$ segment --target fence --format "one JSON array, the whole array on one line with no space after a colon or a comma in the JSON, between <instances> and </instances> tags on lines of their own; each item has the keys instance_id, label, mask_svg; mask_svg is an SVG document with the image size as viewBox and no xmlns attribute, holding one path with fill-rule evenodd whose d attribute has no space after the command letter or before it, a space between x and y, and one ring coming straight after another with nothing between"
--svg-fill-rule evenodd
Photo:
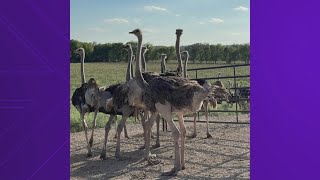
<instances>
[{"instance_id":1,"label":"fence","mask_svg":"<svg viewBox=\"0 0 320 180\"><path fill-rule=\"evenodd\" d=\"M244 90L250 93L250 85L245 87L239 87L237 79L241 78L242 79L250 78L250 71L246 74L237 75L238 69L242 67L249 67L250 69L250 64L240 64L236 65L228 65L212 67L196 68L192 69L188 69L189 78L193 80L198 79L202 79L210 81L211 80L219 80L223 81L232 79L234 87L226 87L231 91L236 92L240 92ZM209 123L218 123L241 124L250 124L250 112L249 108L250 102L250 96L246 97L242 97L242 96L238 94L233 97L233 104L235 104L235 109L227 110L218 109L216 110L208 110L208 113L217 113L215 114L222 113L235 114L235 116L227 116L227 121L225 116L223 122L219 117L215 118L219 120L211 120L210 119ZM230 68L232 72L225 76L205 77L201 77L202 71L207 71L218 72L222 70L226 71L227 69L230 73ZM226 99L221 99L222 103L217 106L224 104L229 106L231 103L226 101ZM244 108L243 103L245 103L248 105L248 109L242 110L240 108L240 104L242 104L242 108ZM239 119L239 113L247 115L247 119L242 117L241 122ZM163 130L167 129L167 126L163 119ZM185 122L192 122L194 121L185 117ZM200 114L205 111L201 110L197 114L199 120L200 118ZM205 123L206 121L200 120L196 122ZM189 77L192 73L193 78ZM236 118L232 121L230 119L232 118Z\"/></svg>"}]
</instances>

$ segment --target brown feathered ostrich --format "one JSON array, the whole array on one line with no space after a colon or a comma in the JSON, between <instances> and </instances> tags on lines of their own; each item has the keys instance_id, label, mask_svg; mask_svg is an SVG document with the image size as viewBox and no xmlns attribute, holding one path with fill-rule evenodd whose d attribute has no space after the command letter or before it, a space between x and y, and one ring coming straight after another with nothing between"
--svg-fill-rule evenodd
<instances>
[{"instance_id":1,"label":"brown feathered ostrich","mask_svg":"<svg viewBox=\"0 0 320 180\"><path fill-rule=\"evenodd\" d=\"M217 107L217 102L215 98L211 95L209 95L203 100L203 104L202 108L205 112L205 116L207 125L207 138L211 138L212 136L209 132L209 124L208 111L208 107L209 103L214 109ZM185 58L184 65L184 69L183 73L185 78L187 78L188 77L187 72L187 63L189 58L189 54L188 51L182 51L182 55L183 53ZM193 113L194 121L194 129L193 134L189 137L194 138L198 135L197 134L196 127L197 113L195 113L197 112ZM207 82L201 79L199 79L195 80L201 85L203 85ZM217 84L217 82L213 83L216 84Z\"/></svg>"},{"instance_id":2,"label":"brown feathered ostrich","mask_svg":"<svg viewBox=\"0 0 320 180\"><path fill-rule=\"evenodd\" d=\"M164 68L164 71L163 72L159 74L152 72L147 72L146 70L146 66L145 53L149 50L144 46L142 46L141 53L142 62L141 63L142 67L141 67L142 74L144 79L148 82L152 79L159 76L177 76L177 74L175 73L167 72ZM160 147L160 142L159 138L160 132L160 116L158 116L156 121L157 127L157 132L156 143L153 147L153 148L157 148ZM143 127L144 127L145 121L148 117L148 113L144 112L142 117L141 118L141 122ZM136 107L135 116L135 117L141 114L140 111L144 111L141 109ZM165 69L165 63L166 55L164 54L161 55L162 61L163 64ZM128 49L132 57L133 55L134 57L133 53L132 48L130 49ZM140 149L144 149L145 147L145 145L144 145L139 148ZM131 69L133 66L132 64ZM142 68L143 66L145 69ZM136 66L137 68L137 65Z\"/></svg>"},{"instance_id":3,"label":"brown feathered ostrich","mask_svg":"<svg viewBox=\"0 0 320 180\"><path fill-rule=\"evenodd\" d=\"M215 87L211 87L209 83L203 86L199 85L196 81L192 81L182 77L163 77L159 76L152 79L147 83L143 77L141 70L141 56L140 58L143 37L140 29L137 29L129 33L136 35L138 39L137 63L136 72L135 71L136 76L129 86L130 90L129 99L130 104L144 108L151 112L151 115L149 119L145 124L144 130L146 131L145 140L145 158L151 162L152 155L150 152L150 138L151 128L156 118L159 114L167 121L170 127L174 141L175 153L175 160L174 167L171 171L164 174L165 175L176 175L180 170L185 169L185 143L186 129L184 123L183 115L187 112L195 112L200 109L203 101L211 92L216 91ZM178 115L180 131L173 122L172 116L173 111ZM182 32L181 28L176 31L177 39L180 39ZM181 151L179 147L179 139L180 137ZM136 88L135 92L133 88Z\"/></svg>"},{"instance_id":4,"label":"brown feathered ostrich","mask_svg":"<svg viewBox=\"0 0 320 180\"><path fill-rule=\"evenodd\" d=\"M120 84L111 85L104 90L99 88L95 80L96 79L91 78L86 84L85 77L84 68L84 64L85 52L83 48L79 48L74 52L80 55L81 59L81 75L82 83L81 87L76 89L72 96L72 104L76 107L79 112L85 134L86 141L87 143L87 147L88 151L87 156L92 156L91 148L93 144L94 129L96 126L96 122L97 112L101 112L105 114L110 114L109 122L111 123L114 118L116 114L120 114L123 112L116 112L113 108L110 100L115 90ZM88 140L87 130L88 130L87 124L84 117L86 113L91 113L89 112L94 112L94 120L92 128L92 132L90 140ZM125 129L125 137L129 138L126 128Z\"/></svg>"},{"instance_id":5,"label":"brown feathered ostrich","mask_svg":"<svg viewBox=\"0 0 320 180\"><path fill-rule=\"evenodd\" d=\"M84 67L85 51L83 48L79 48L74 52L79 55L81 59L81 77L82 83L81 87L77 88L73 94L72 97L72 102L73 106L77 109L80 114L80 118L82 122L83 128L84 129L87 146L88 151L87 155L88 157L92 156L92 153L91 148L93 144L93 141L94 129L96 125L96 120L97 114L98 112L102 112L108 114L108 108L100 103L94 104L96 105L87 102L86 95L87 91L95 81L91 78L87 84L85 78ZM85 114L90 112L94 112L94 120L92 128L92 132L90 140L88 140L88 134L87 136L88 127L85 118ZM111 97L112 96L112 92L115 88L118 85L115 85L108 88L103 92L101 93L103 94L105 99L107 99ZM94 107L98 107L98 104L100 108L96 108Z\"/></svg>"},{"instance_id":6,"label":"brown feathered ostrich","mask_svg":"<svg viewBox=\"0 0 320 180\"><path fill-rule=\"evenodd\" d=\"M127 69L126 82L121 84L115 89L109 104L113 109L116 114L121 113L122 117L117 127L117 142L115 154L115 157L119 158L120 156L120 136L122 131L125 126L126 121L129 117L134 115L135 107L129 105L128 98L129 89L128 87L128 83L132 78L131 68L132 66L132 57L133 57L130 52L132 49L131 45L127 43L125 47L128 51L128 65ZM112 123L114 117L110 116L109 120L106 125L105 132L105 138L102 150L100 157L100 159L106 159L106 146L108 138L108 135L111 128L110 124Z\"/></svg>"}]
</instances>

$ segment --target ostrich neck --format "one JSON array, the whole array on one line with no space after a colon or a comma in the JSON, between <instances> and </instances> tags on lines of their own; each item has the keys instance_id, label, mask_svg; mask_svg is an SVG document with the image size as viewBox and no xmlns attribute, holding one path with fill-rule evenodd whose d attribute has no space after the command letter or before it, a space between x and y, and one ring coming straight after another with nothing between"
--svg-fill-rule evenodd
<instances>
[{"instance_id":1,"label":"ostrich neck","mask_svg":"<svg viewBox=\"0 0 320 180\"><path fill-rule=\"evenodd\" d=\"M143 52L142 55L143 62L142 63L142 71L145 72L146 72L146 66L145 53L147 52Z\"/></svg>"},{"instance_id":2,"label":"ostrich neck","mask_svg":"<svg viewBox=\"0 0 320 180\"><path fill-rule=\"evenodd\" d=\"M131 74L131 77L134 77L134 71L133 66L134 60L133 62L133 57L132 55L131 62L131 72L130 70Z\"/></svg>"},{"instance_id":3,"label":"ostrich neck","mask_svg":"<svg viewBox=\"0 0 320 180\"><path fill-rule=\"evenodd\" d=\"M176 54L178 62L178 71L180 71L176 73L181 74L182 74L182 61L180 51L180 35L177 35L176 44Z\"/></svg>"},{"instance_id":4,"label":"ostrich neck","mask_svg":"<svg viewBox=\"0 0 320 180\"><path fill-rule=\"evenodd\" d=\"M128 64L126 76L126 80L128 82L131 78L132 80L131 68L132 64L131 63L131 58L132 56L129 49L128 54Z\"/></svg>"},{"instance_id":5,"label":"ostrich neck","mask_svg":"<svg viewBox=\"0 0 320 180\"><path fill-rule=\"evenodd\" d=\"M138 46L136 58L136 67L135 76L137 80L138 84L141 87L139 88L144 88L147 84L147 83L144 79L142 75L141 68L141 59L142 43L142 37L138 37Z\"/></svg>"},{"instance_id":6,"label":"ostrich neck","mask_svg":"<svg viewBox=\"0 0 320 180\"><path fill-rule=\"evenodd\" d=\"M161 73L165 73L166 70L165 59L166 58L162 57L161 62Z\"/></svg>"},{"instance_id":7,"label":"ostrich neck","mask_svg":"<svg viewBox=\"0 0 320 180\"><path fill-rule=\"evenodd\" d=\"M186 79L187 75L187 64L189 56L187 53L186 58L184 62L184 76Z\"/></svg>"},{"instance_id":8,"label":"ostrich neck","mask_svg":"<svg viewBox=\"0 0 320 180\"><path fill-rule=\"evenodd\" d=\"M84 51L82 55L80 55L81 61L81 76L82 84L86 83L85 77L84 66L85 53Z\"/></svg>"},{"instance_id":9,"label":"ostrich neck","mask_svg":"<svg viewBox=\"0 0 320 180\"><path fill-rule=\"evenodd\" d=\"M163 61L163 70L165 74L166 71L166 58L164 58Z\"/></svg>"}]
</instances>

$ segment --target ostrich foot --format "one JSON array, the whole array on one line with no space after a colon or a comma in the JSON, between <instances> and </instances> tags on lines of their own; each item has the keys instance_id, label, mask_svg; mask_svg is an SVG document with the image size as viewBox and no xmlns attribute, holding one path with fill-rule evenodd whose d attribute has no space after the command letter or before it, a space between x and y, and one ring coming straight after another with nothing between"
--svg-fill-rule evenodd
<instances>
[{"instance_id":1,"label":"ostrich foot","mask_svg":"<svg viewBox=\"0 0 320 180\"><path fill-rule=\"evenodd\" d=\"M160 143L156 143L156 144L152 146L154 150L155 149L160 147Z\"/></svg>"},{"instance_id":2,"label":"ostrich foot","mask_svg":"<svg viewBox=\"0 0 320 180\"><path fill-rule=\"evenodd\" d=\"M173 168L171 171L163 173L162 176L176 176L178 173L180 169L176 168Z\"/></svg>"},{"instance_id":3,"label":"ostrich foot","mask_svg":"<svg viewBox=\"0 0 320 180\"><path fill-rule=\"evenodd\" d=\"M115 157L118 159L122 158L121 157L120 154L121 153L116 151L115 153Z\"/></svg>"},{"instance_id":4,"label":"ostrich foot","mask_svg":"<svg viewBox=\"0 0 320 180\"><path fill-rule=\"evenodd\" d=\"M195 138L197 135L198 134L194 133L189 137L191 138Z\"/></svg>"},{"instance_id":5,"label":"ostrich foot","mask_svg":"<svg viewBox=\"0 0 320 180\"><path fill-rule=\"evenodd\" d=\"M101 153L100 158L102 160L106 160L107 158L106 159L106 154L105 153Z\"/></svg>"},{"instance_id":6,"label":"ostrich foot","mask_svg":"<svg viewBox=\"0 0 320 180\"><path fill-rule=\"evenodd\" d=\"M212 136L208 131L207 134L207 138L212 138Z\"/></svg>"},{"instance_id":7,"label":"ostrich foot","mask_svg":"<svg viewBox=\"0 0 320 180\"><path fill-rule=\"evenodd\" d=\"M89 151L86 156L88 157L92 157L93 155L94 154L90 151Z\"/></svg>"},{"instance_id":8,"label":"ostrich foot","mask_svg":"<svg viewBox=\"0 0 320 180\"><path fill-rule=\"evenodd\" d=\"M141 146L140 145L139 150L141 150L145 149L145 145Z\"/></svg>"},{"instance_id":9,"label":"ostrich foot","mask_svg":"<svg viewBox=\"0 0 320 180\"><path fill-rule=\"evenodd\" d=\"M125 135L125 138L130 139L132 138L128 135Z\"/></svg>"}]
</instances>

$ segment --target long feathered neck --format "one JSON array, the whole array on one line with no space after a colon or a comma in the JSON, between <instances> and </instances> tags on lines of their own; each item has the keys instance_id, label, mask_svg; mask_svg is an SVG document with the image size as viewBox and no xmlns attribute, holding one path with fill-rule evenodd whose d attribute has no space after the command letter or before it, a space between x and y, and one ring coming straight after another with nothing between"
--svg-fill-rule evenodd
<instances>
[{"instance_id":1,"label":"long feathered neck","mask_svg":"<svg viewBox=\"0 0 320 180\"><path fill-rule=\"evenodd\" d=\"M187 78L187 65L189 57L189 53L187 51L186 53L186 58L184 62L184 70L183 74L184 72L184 77Z\"/></svg>"},{"instance_id":2,"label":"long feathered neck","mask_svg":"<svg viewBox=\"0 0 320 180\"><path fill-rule=\"evenodd\" d=\"M165 62L166 58L165 56L160 57L162 58L161 61L161 73L165 73L166 71L166 60Z\"/></svg>"},{"instance_id":3,"label":"long feathered neck","mask_svg":"<svg viewBox=\"0 0 320 180\"><path fill-rule=\"evenodd\" d=\"M142 51L142 60L143 58L142 67L142 72L146 72L146 64L145 55L146 51L145 49L143 53Z\"/></svg>"},{"instance_id":4,"label":"long feathered neck","mask_svg":"<svg viewBox=\"0 0 320 180\"><path fill-rule=\"evenodd\" d=\"M142 36L138 37L138 39L137 53L136 58L136 67L135 76L137 80L138 84L140 88L144 88L147 84L147 83L144 79L142 75L141 68L141 59L142 43Z\"/></svg>"},{"instance_id":5,"label":"long feathered neck","mask_svg":"<svg viewBox=\"0 0 320 180\"><path fill-rule=\"evenodd\" d=\"M132 80L131 68L132 64L131 60L132 62L132 56L130 52L130 50L128 50L128 63L126 77L126 81L128 82L131 78Z\"/></svg>"},{"instance_id":6,"label":"long feathered neck","mask_svg":"<svg viewBox=\"0 0 320 180\"><path fill-rule=\"evenodd\" d=\"M178 62L177 74L180 75L182 75L182 61L180 51L180 36L182 35L177 35L176 44L176 54Z\"/></svg>"},{"instance_id":7,"label":"long feathered neck","mask_svg":"<svg viewBox=\"0 0 320 180\"><path fill-rule=\"evenodd\" d=\"M134 70L133 66L135 58L133 54L132 48L131 50L131 76L134 77Z\"/></svg>"},{"instance_id":8,"label":"long feathered neck","mask_svg":"<svg viewBox=\"0 0 320 180\"><path fill-rule=\"evenodd\" d=\"M84 66L85 53L84 49L81 55L80 53L81 63L81 76L82 84L86 83L85 77Z\"/></svg>"}]
</instances>

